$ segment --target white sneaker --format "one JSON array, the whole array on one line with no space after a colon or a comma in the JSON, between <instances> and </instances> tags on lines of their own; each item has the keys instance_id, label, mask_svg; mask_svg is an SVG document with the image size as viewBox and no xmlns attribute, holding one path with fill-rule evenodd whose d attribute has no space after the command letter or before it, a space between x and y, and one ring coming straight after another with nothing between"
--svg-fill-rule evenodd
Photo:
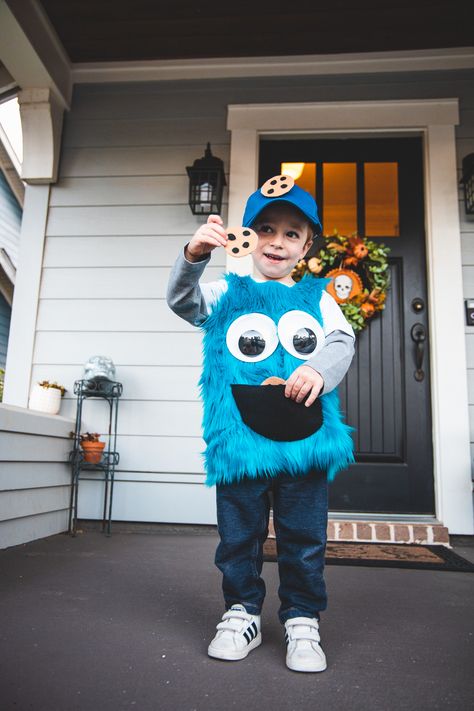
<instances>
[{"instance_id":1,"label":"white sneaker","mask_svg":"<svg viewBox=\"0 0 474 711\"><path fill-rule=\"evenodd\" d=\"M253 649L260 645L262 641L260 615L250 615L242 604L235 604L222 616L222 621L217 624L217 634L211 642L208 648L208 652L209 656L225 660L240 660L246 658L249 652Z\"/></svg>"},{"instance_id":2,"label":"white sneaker","mask_svg":"<svg viewBox=\"0 0 474 711\"><path fill-rule=\"evenodd\" d=\"M319 672L324 671L327 667L326 657L320 645L319 625L317 618L300 617L295 618L291 618L285 622L285 639L287 646L286 664L288 668L294 671L307 672Z\"/></svg>"}]
</instances>

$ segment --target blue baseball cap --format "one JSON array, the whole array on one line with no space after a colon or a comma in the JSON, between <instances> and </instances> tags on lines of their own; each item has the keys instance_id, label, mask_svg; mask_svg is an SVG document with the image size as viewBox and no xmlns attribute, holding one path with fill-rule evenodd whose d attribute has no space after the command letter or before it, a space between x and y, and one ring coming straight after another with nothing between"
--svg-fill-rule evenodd
<instances>
[{"instance_id":1,"label":"blue baseball cap","mask_svg":"<svg viewBox=\"0 0 474 711\"><path fill-rule=\"evenodd\" d=\"M262 193L260 188L256 191L248 198L242 222L243 226L247 227L251 227L261 212L266 208L276 203L288 203L300 210L314 228L315 234L321 234L322 228L318 215L318 210L317 205L312 195L295 184L292 188L283 194L276 197L267 197Z\"/></svg>"}]
</instances>

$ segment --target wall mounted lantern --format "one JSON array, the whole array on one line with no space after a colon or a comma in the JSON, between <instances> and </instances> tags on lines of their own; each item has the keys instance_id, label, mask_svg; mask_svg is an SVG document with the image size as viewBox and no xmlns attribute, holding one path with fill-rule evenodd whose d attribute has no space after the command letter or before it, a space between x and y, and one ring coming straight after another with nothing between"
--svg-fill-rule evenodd
<instances>
[{"instance_id":1,"label":"wall mounted lantern","mask_svg":"<svg viewBox=\"0 0 474 711\"><path fill-rule=\"evenodd\" d=\"M189 205L193 214L200 215L219 214L221 210L223 189L226 184L222 160L212 155L210 145L208 142L204 157L194 160L193 166L186 167L189 178Z\"/></svg>"},{"instance_id":2,"label":"wall mounted lantern","mask_svg":"<svg viewBox=\"0 0 474 711\"><path fill-rule=\"evenodd\" d=\"M470 215L474 215L474 153L471 153L464 158L462 162L462 168L463 176L461 182L464 188L464 201L466 214Z\"/></svg>"}]
</instances>

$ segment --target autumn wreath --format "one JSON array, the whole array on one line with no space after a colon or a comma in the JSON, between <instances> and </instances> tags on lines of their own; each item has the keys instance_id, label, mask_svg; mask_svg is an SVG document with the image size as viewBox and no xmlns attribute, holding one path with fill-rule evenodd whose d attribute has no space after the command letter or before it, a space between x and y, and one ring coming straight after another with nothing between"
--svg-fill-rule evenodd
<instances>
[{"instance_id":1,"label":"autumn wreath","mask_svg":"<svg viewBox=\"0 0 474 711\"><path fill-rule=\"evenodd\" d=\"M325 289L335 298L346 318L356 333L365 328L369 319L384 308L390 278L388 260L390 249L384 245L353 234L349 237L341 235L335 230L333 235L323 237L325 244L318 250L316 255L299 261L292 274L295 281L299 281L305 273L309 273L315 276L332 278Z\"/></svg>"}]
</instances>

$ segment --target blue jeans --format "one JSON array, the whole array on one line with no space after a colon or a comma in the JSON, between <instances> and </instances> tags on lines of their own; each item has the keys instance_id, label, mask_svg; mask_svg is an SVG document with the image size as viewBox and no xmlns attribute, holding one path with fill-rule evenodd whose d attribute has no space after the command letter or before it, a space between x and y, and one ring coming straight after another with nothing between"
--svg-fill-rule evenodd
<instances>
[{"instance_id":1,"label":"blue jeans","mask_svg":"<svg viewBox=\"0 0 474 711\"><path fill-rule=\"evenodd\" d=\"M237 603L242 603L250 614L260 614L266 591L265 584L261 576L263 561L263 545L267 537L272 492L273 514L277 548L280 584L278 594L280 599L279 618L282 624L290 618L302 616L319 618L319 612L327 608L327 596L323 574L327 532L328 508L328 489L326 472L312 471L304 476L292 477L284 472L273 478L245 479L238 483L216 486L218 531L221 539L216 551L215 564L223 574L222 586L226 609Z\"/></svg>"}]
</instances>

